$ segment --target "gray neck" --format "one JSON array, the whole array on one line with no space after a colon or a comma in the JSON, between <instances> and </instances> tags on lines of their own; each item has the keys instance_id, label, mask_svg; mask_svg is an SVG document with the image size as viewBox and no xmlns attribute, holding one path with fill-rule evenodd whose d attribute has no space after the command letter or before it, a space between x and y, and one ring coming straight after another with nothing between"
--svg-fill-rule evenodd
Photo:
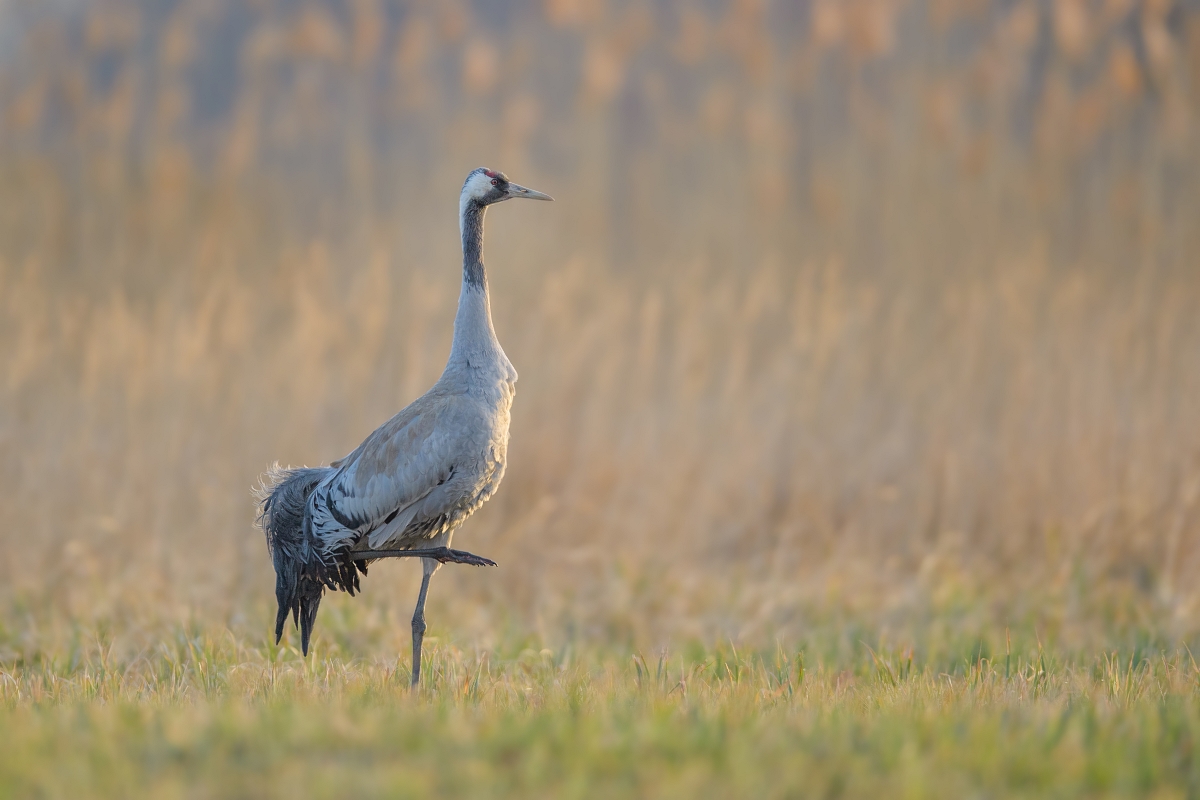
<instances>
[{"instance_id":1,"label":"gray neck","mask_svg":"<svg viewBox=\"0 0 1200 800\"><path fill-rule=\"evenodd\" d=\"M512 369L495 335L491 317L488 287L482 256L484 214L487 207L473 200L464 200L460 205L460 223L463 252L462 284L459 303L454 325L454 334L450 357L443 378L457 382L465 381L469 385L478 380L486 380L499 375L507 375Z\"/></svg>"},{"instance_id":2,"label":"gray neck","mask_svg":"<svg viewBox=\"0 0 1200 800\"><path fill-rule=\"evenodd\" d=\"M486 206L472 199L462 204L460 210L460 224L463 253L463 279L464 287L470 286L482 289L486 295L487 284L482 255L483 245L483 228Z\"/></svg>"}]
</instances>

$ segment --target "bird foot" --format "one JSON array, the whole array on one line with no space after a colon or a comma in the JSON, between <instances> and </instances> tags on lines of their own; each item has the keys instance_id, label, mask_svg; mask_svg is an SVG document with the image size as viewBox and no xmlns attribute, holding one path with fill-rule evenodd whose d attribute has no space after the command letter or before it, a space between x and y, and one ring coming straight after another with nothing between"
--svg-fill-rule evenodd
<instances>
[{"instance_id":1,"label":"bird foot","mask_svg":"<svg viewBox=\"0 0 1200 800\"><path fill-rule=\"evenodd\" d=\"M497 566L496 562L484 557L479 556L466 551L456 550L445 548L433 548L442 553L428 556L436 559L441 563L457 563L466 564L474 566Z\"/></svg>"},{"instance_id":2,"label":"bird foot","mask_svg":"<svg viewBox=\"0 0 1200 800\"><path fill-rule=\"evenodd\" d=\"M431 558L443 563L457 563L475 566L497 566L495 561L465 551L455 550L445 547L432 548L400 550L365 550L352 552L351 557L355 560L370 560L393 557L418 557Z\"/></svg>"}]
</instances>

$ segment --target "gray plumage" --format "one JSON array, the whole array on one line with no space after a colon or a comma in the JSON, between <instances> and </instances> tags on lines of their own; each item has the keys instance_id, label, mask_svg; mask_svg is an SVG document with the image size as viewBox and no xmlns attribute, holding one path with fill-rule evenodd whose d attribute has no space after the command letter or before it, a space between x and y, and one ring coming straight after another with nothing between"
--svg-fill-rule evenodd
<instances>
[{"instance_id":1,"label":"gray plumage","mask_svg":"<svg viewBox=\"0 0 1200 800\"><path fill-rule=\"evenodd\" d=\"M460 228L464 252L463 279L450 356L442 376L430 390L368 436L352 453L324 468L272 469L264 480L259 518L277 574L277 642L290 612L301 631L302 648L306 655L313 624L325 588L355 593L371 559L355 554L433 548L448 548L456 528L496 491L505 472L511 408L517 375L496 338L491 319L487 282L482 259L483 219L486 206L516 197L549 200L548 196L511 183L503 174L479 168L468 175L460 196ZM425 630L423 610L429 579L443 560L490 564L486 559L446 549L454 557L423 559L423 582L413 622L413 684L419 679L421 639Z\"/></svg>"}]
</instances>

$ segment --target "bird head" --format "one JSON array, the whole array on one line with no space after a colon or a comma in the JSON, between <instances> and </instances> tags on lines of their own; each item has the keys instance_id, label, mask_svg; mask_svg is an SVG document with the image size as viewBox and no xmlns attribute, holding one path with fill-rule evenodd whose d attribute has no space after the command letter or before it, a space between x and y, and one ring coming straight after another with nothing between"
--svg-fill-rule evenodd
<instances>
[{"instance_id":1,"label":"bird head","mask_svg":"<svg viewBox=\"0 0 1200 800\"><path fill-rule=\"evenodd\" d=\"M542 200L549 201L554 199L546 194L512 183L504 173L483 168L477 168L468 175L462 190L462 202L472 201L484 206L515 198Z\"/></svg>"}]
</instances>

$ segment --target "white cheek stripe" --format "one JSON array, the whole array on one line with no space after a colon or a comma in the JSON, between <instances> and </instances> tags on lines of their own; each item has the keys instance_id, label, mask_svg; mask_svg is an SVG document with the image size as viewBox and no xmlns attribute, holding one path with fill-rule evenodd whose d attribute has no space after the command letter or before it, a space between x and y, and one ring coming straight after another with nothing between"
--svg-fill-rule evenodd
<instances>
[{"instance_id":1,"label":"white cheek stripe","mask_svg":"<svg viewBox=\"0 0 1200 800\"><path fill-rule=\"evenodd\" d=\"M474 175L466 182L460 195L459 219L460 223L460 238L462 234L462 222L467 203L473 198L481 198L487 195L490 189L490 178L485 174L481 172Z\"/></svg>"}]
</instances>

